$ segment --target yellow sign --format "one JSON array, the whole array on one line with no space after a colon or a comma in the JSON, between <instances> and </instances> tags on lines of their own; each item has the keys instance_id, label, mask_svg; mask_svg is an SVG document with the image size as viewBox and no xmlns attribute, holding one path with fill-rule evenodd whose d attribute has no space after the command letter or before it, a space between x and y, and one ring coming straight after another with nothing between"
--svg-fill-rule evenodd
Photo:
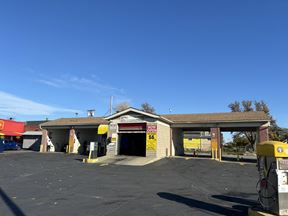
<instances>
[{"instance_id":1,"label":"yellow sign","mask_svg":"<svg viewBox=\"0 0 288 216\"><path fill-rule=\"evenodd\" d=\"M201 147L201 140L198 138L194 138L190 139L188 138L184 138L184 148L187 149L200 149Z\"/></svg>"},{"instance_id":2,"label":"yellow sign","mask_svg":"<svg viewBox=\"0 0 288 216\"><path fill-rule=\"evenodd\" d=\"M149 132L151 133L147 133L146 136L146 150L151 150L156 151L157 141L157 133L153 132Z\"/></svg>"},{"instance_id":3,"label":"yellow sign","mask_svg":"<svg viewBox=\"0 0 288 216\"><path fill-rule=\"evenodd\" d=\"M0 120L0 130L3 130L4 128L4 124L5 124L3 120Z\"/></svg>"}]
</instances>

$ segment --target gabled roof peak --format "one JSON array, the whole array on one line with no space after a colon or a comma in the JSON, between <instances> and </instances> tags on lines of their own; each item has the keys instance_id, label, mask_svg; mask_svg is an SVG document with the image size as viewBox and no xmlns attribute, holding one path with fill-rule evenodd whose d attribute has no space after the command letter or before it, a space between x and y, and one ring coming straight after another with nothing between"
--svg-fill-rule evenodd
<instances>
[{"instance_id":1,"label":"gabled roof peak","mask_svg":"<svg viewBox=\"0 0 288 216\"><path fill-rule=\"evenodd\" d=\"M109 120L125 114L130 112L134 112L140 114L154 118L159 118L160 116L156 114L150 113L137 109L133 107L130 107L122 111L118 112L115 113L109 116L105 117L106 120Z\"/></svg>"}]
</instances>

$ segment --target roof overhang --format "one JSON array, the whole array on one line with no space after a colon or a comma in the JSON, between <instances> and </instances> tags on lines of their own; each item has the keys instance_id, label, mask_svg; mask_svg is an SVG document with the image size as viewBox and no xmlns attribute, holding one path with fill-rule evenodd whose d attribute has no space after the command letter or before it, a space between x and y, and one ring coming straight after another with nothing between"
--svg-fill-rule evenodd
<instances>
[{"instance_id":1,"label":"roof overhang","mask_svg":"<svg viewBox=\"0 0 288 216\"><path fill-rule=\"evenodd\" d=\"M40 128L43 129L59 129L84 128L98 128L99 125L104 124L109 124L103 118L99 117L84 117L80 118L62 118L46 122L40 125Z\"/></svg>"},{"instance_id":2,"label":"roof overhang","mask_svg":"<svg viewBox=\"0 0 288 216\"><path fill-rule=\"evenodd\" d=\"M76 129L96 129L102 124L91 124L87 125L53 125L45 126L41 126L42 129L73 129L71 128Z\"/></svg>"},{"instance_id":3,"label":"roof overhang","mask_svg":"<svg viewBox=\"0 0 288 216\"><path fill-rule=\"evenodd\" d=\"M191 129L194 130L203 130L203 131L207 130L211 128L221 128L221 131L247 131L255 131L260 127L268 127L270 126L270 122L264 121L238 121L236 122L225 122L197 123L174 123L170 126L173 128Z\"/></svg>"},{"instance_id":4,"label":"roof overhang","mask_svg":"<svg viewBox=\"0 0 288 216\"><path fill-rule=\"evenodd\" d=\"M42 131L27 131L23 133L23 136L38 136L42 135Z\"/></svg>"}]
</instances>

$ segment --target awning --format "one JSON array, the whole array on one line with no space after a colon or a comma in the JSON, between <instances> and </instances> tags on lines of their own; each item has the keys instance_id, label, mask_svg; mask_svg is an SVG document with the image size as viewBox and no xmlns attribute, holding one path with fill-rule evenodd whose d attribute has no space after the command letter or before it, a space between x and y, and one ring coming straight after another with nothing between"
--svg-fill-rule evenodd
<instances>
[{"instance_id":1,"label":"awning","mask_svg":"<svg viewBox=\"0 0 288 216\"><path fill-rule=\"evenodd\" d=\"M43 132L41 131L27 131L23 133L23 136L39 136L43 134Z\"/></svg>"},{"instance_id":2,"label":"awning","mask_svg":"<svg viewBox=\"0 0 288 216\"><path fill-rule=\"evenodd\" d=\"M99 124L98 131L98 135L102 135L107 133L108 131L108 125L101 124L100 126Z\"/></svg>"},{"instance_id":3,"label":"awning","mask_svg":"<svg viewBox=\"0 0 288 216\"><path fill-rule=\"evenodd\" d=\"M0 134L0 136L13 136L17 137L18 136L22 136L22 133L9 131L1 131Z\"/></svg>"}]
</instances>

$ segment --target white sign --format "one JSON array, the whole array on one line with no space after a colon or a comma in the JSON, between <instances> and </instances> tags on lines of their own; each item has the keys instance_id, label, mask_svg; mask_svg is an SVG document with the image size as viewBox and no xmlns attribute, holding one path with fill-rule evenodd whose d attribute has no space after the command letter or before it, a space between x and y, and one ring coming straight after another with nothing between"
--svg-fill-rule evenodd
<instances>
[{"instance_id":1,"label":"white sign","mask_svg":"<svg viewBox=\"0 0 288 216\"><path fill-rule=\"evenodd\" d=\"M140 117L140 116L125 115L124 115L120 117L120 121L121 123L132 122L140 122L142 121Z\"/></svg>"},{"instance_id":2,"label":"white sign","mask_svg":"<svg viewBox=\"0 0 288 216\"><path fill-rule=\"evenodd\" d=\"M94 151L95 149L95 142L90 142L90 151Z\"/></svg>"},{"instance_id":3,"label":"white sign","mask_svg":"<svg viewBox=\"0 0 288 216\"><path fill-rule=\"evenodd\" d=\"M117 131L117 124L115 123L110 123L109 128L111 131Z\"/></svg>"}]
</instances>

